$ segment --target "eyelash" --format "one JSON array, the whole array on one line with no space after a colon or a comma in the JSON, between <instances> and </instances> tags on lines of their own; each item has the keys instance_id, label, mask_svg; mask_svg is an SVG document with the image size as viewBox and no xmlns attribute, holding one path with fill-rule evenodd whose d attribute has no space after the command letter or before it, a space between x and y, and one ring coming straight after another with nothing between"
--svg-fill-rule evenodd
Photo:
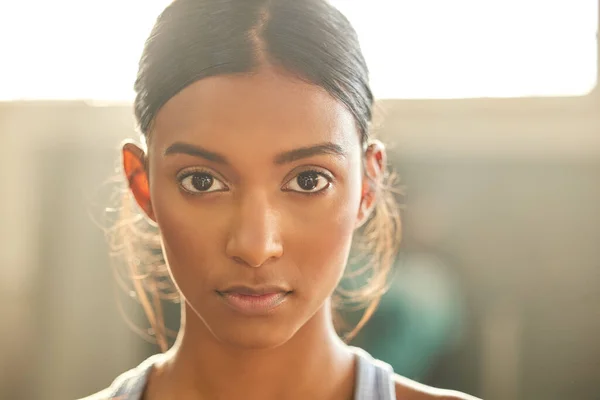
<instances>
[{"instance_id":1,"label":"eyelash","mask_svg":"<svg viewBox=\"0 0 600 400\"><path fill-rule=\"evenodd\" d=\"M212 178L221 182L229 189L223 179L215 175L215 173L210 170L203 168L186 169L177 174L177 180L181 189L193 195L208 194L214 192L220 192L226 190L217 190L203 193L201 192L193 192L182 187L183 180L196 174L205 174L211 176ZM313 192L309 192L290 190L285 190L283 191L309 196L323 195L334 181L333 177L330 173L314 168L307 168L309 169L302 170L296 173L292 178L287 180L285 184L289 184L292 180L297 178L300 174L307 173L314 173L323 178L327 181L327 186L319 191Z\"/></svg>"}]
</instances>

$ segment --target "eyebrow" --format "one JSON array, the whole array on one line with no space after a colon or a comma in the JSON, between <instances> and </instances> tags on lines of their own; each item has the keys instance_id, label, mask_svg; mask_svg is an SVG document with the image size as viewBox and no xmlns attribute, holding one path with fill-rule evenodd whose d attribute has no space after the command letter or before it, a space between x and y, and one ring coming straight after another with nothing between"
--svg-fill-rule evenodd
<instances>
[{"instance_id":1,"label":"eyebrow","mask_svg":"<svg viewBox=\"0 0 600 400\"><path fill-rule=\"evenodd\" d=\"M274 163L280 165L293 162L302 159L319 155L330 154L342 157L346 157L346 153L341 146L331 142L322 143L295 149L281 153L275 156ZM203 148L199 146L181 142L175 142L165 150L164 155L177 154L184 154L205 159L206 160L226 165L229 163L226 157L220 154Z\"/></svg>"},{"instance_id":2,"label":"eyebrow","mask_svg":"<svg viewBox=\"0 0 600 400\"><path fill-rule=\"evenodd\" d=\"M166 149L164 153L165 156L173 154L185 154L190 155L196 157L203 158L209 161L215 162L221 164L229 164L226 158L218 153L204 149L204 148L190 144L181 142L175 142Z\"/></svg>"},{"instance_id":3,"label":"eyebrow","mask_svg":"<svg viewBox=\"0 0 600 400\"><path fill-rule=\"evenodd\" d=\"M288 151L280 154L275 157L274 162L279 165L289 163L297 160L319 155L330 154L342 157L346 157L346 154L342 147L331 142L324 143L318 144Z\"/></svg>"}]
</instances>

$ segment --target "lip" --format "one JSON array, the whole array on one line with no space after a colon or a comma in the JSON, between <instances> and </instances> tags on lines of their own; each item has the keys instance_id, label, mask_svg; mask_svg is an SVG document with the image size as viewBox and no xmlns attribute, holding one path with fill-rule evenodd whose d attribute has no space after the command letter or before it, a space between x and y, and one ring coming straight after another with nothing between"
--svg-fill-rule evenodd
<instances>
[{"instance_id":1,"label":"lip","mask_svg":"<svg viewBox=\"0 0 600 400\"><path fill-rule=\"evenodd\" d=\"M235 310L245 315L253 316L266 315L271 313L286 301L291 291L285 289L281 287L273 286L252 287L242 286L234 286L222 291L216 291L226 304Z\"/></svg>"}]
</instances>

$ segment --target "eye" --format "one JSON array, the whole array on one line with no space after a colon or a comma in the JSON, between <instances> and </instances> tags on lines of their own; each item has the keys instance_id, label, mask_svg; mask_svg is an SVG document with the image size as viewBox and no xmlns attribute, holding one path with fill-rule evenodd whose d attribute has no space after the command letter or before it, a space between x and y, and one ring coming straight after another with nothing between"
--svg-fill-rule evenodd
<instances>
[{"instance_id":1,"label":"eye","mask_svg":"<svg viewBox=\"0 0 600 400\"><path fill-rule=\"evenodd\" d=\"M207 172L197 171L193 172L183 172L179 178L180 186L185 190L193 194L214 192L227 190L228 188L225 184L213 175Z\"/></svg>"},{"instance_id":2,"label":"eye","mask_svg":"<svg viewBox=\"0 0 600 400\"><path fill-rule=\"evenodd\" d=\"M321 172L311 170L302 172L297 175L284 186L284 190L288 191L292 191L309 194L312 194L320 192L328 188L331 183L331 178Z\"/></svg>"}]
</instances>

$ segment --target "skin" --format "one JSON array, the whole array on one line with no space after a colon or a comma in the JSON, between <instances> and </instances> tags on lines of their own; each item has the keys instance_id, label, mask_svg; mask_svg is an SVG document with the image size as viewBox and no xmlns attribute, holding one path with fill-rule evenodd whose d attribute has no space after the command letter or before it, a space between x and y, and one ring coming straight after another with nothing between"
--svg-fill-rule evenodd
<instances>
[{"instance_id":1,"label":"skin","mask_svg":"<svg viewBox=\"0 0 600 400\"><path fill-rule=\"evenodd\" d=\"M351 399L355 377L355 358L349 348L340 341L333 327L329 299L344 271L353 234L374 209L376 193L366 176L380 182L385 164L384 145L374 141L364 154L351 112L321 88L299 80L271 67L252 74L210 77L191 84L167 102L157 114L146 153L139 146L127 142L123 147L124 166L134 198L145 213L160 229L164 253L172 277L183 299L183 324L176 342L163 361L153 368L144 399ZM290 292L283 303L266 315L251 316L241 314L225 303L219 292L232 285L276 284ZM398 399L469 399L463 395L437 391L397 377ZM210 189L199 192L185 175L191 173L209 173L214 177ZM313 195L299 184L298 175L310 170L320 174ZM323 144L334 144L336 152L313 147ZM299 155L297 149L313 149Z\"/></svg>"}]
</instances>

